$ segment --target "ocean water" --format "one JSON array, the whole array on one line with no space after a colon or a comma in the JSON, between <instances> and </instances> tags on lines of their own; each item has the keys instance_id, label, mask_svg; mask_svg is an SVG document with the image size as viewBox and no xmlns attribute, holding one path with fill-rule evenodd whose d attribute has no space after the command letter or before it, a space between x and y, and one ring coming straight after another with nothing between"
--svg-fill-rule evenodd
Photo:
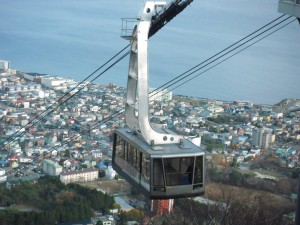
<instances>
[{"instance_id":1,"label":"ocean water","mask_svg":"<svg viewBox=\"0 0 300 225\"><path fill-rule=\"evenodd\" d=\"M26 72L35 72L72 78L80 82L129 43L120 37L121 31L121 18L128 17L136 17L145 1L136 0L110 1L91 0L87 1L81 0L53 0L49 1L29 0L25 1L21 0L8 1L0 0L0 59L10 61L11 68ZM226 1L216 0L196 0L154 36L149 40L149 70L151 87L158 87L203 61L281 15L277 11L277 0L230 0ZM300 68L298 64L300 57L300 26L296 21L210 70L208 66L198 72L199 76L177 88L173 90L173 93L205 98L225 100L245 100L257 103L276 103L285 98L300 98ZM118 63L94 82L103 84L114 83L126 87L129 56Z\"/></svg>"}]
</instances>

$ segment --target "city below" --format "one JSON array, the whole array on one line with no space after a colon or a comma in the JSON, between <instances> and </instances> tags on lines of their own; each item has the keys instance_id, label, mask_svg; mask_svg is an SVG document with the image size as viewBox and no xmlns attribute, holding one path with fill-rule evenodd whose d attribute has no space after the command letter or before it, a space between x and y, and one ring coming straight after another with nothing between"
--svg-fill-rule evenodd
<instances>
[{"instance_id":1,"label":"city below","mask_svg":"<svg viewBox=\"0 0 300 225\"><path fill-rule=\"evenodd\" d=\"M2 189L13 190L24 182L35 182L45 176L57 177L64 185L75 183L113 196L119 208L106 213L96 213L89 221L81 224L98 224L98 220L105 224L119 224L120 213L136 209L146 212L151 210L155 215L153 225L158 216L167 210L161 205L157 206L133 191L130 185L115 172L111 166L113 133L116 128L125 126L123 111L126 89L113 84L103 85L86 82L79 83L73 80L36 73L25 73L9 68L9 62L0 60L0 144L0 185ZM225 101L196 98L188 96L175 95L165 90L163 91L153 91L150 98L150 122L156 126L164 127L193 140L205 150L206 164L206 194L193 200L205 205L225 203L219 200L214 193L217 188L232 186L271 193L279 199L277 203L283 210L283 221L294 221L295 213L295 201L297 197L297 184L300 171L300 99L285 99L275 105L265 105L242 101ZM25 204L16 204L6 205L0 200L0 211L12 208L22 211ZM132 221L126 224L148 224L144 221ZM29 204L24 207L30 211L34 206Z\"/></svg>"}]
</instances>

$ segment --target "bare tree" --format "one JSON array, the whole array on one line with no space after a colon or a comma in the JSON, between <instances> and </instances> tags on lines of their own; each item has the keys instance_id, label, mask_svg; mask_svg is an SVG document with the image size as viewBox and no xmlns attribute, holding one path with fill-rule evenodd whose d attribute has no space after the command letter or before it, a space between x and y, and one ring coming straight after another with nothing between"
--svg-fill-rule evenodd
<instances>
[{"instance_id":1,"label":"bare tree","mask_svg":"<svg viewBox=\"0 0 300 225\"><path fill-rule=\"evenodd\" d=\"M274 199L271 195L267 195L260 192L256 192L248 190L236 191L241 189L231 188L222 188L220 185L221 188L217 190L208 190L205 197L215 200L205 204L197 202L192 199L183 199L175 201L175 210L170 214L159 219L164 221L165 224L171 224L175 225L179 224L200 225L284 225L283 214L286 213L284 209L274 203Z\"/></svg>"}]
</instances>

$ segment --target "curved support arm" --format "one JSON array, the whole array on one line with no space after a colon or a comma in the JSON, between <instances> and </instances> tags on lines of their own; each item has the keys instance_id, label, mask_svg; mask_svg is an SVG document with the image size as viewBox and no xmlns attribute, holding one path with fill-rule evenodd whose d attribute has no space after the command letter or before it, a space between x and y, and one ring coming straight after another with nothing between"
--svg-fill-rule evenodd
<instances>
[{"instance_id":1,"label":"curved support arm","mask_svg":"<svg viewBox=\"0 0 300 225\"><path fill-rule=\"evenodd\" d=\"M184 140L182 136L164 133L159 133L152 128L149 121L149 101L148 78L148 36L152 18L155 11L156 2L146 2L143 13L139 22L133 32L131 43L131 52L130 57L128 78L126 103L125 112L126 121L130 129L139 132L147 142L151 145L165 144L176 143L180 144Z\"/></svg>"}]
</instances>

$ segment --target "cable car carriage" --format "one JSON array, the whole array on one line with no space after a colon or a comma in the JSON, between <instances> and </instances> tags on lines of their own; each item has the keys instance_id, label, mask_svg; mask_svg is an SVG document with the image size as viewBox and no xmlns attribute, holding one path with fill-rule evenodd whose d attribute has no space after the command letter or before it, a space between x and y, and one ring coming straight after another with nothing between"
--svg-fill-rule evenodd
<instances>
[{"instance_id":1,"label":"cable car carriage","mask_svg":"<svg viewBox=\"0 0 300 225\"><path fill-rule=\"evenodd\" d=\"M194 144L186 139L181 145L183 146L174 144L164 145L157 145L154 149L137 135L125 129L116 130L114 138L113 163L113 168L131 184L146 195L150 195L150 199L169 199L173 198L197 196L204 194L204 153Z\"/></svg>"},{"instance_id":2,"label":"cable car carriage","mask_svg":"<svg viewBox=\"0 0 300 225\"><path fill-rule=\"evenodd\" d=\"M174 198L198 196L204 194L204 171L205 155L203 150L198 146L184 137L173 133L168 130L160 128L154 128L150 125L149 114L148 69L147 53L148 47L148 38L163 26L167 22L186 7L192 0L178 0L173 2L167 7L165 2L146 2L142 13L132 33L131 39L131 47L126 98L125 111L125 117L128 128L120 128L115 131L113 148L112 165L114 170L136 188L151 199L170 199Z\"/></svg>"}]
</instances>

